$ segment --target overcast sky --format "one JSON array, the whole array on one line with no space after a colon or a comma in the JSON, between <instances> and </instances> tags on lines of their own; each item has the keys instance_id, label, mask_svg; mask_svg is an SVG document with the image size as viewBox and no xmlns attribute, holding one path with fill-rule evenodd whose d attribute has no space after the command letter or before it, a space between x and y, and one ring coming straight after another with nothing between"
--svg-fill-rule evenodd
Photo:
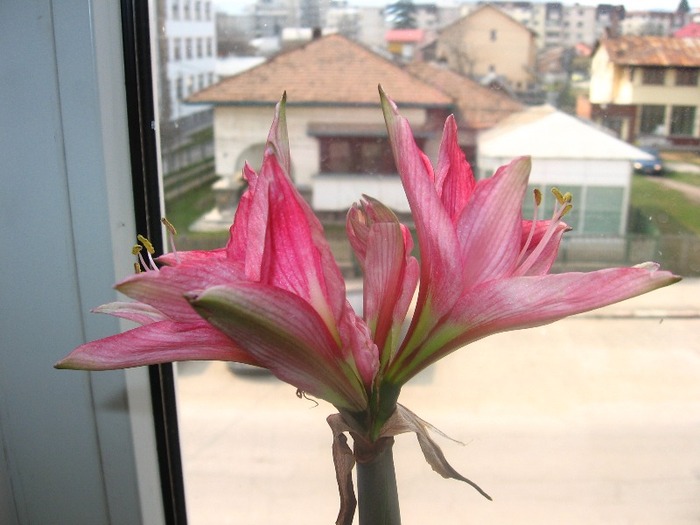
<instances>
[{"instance_id":1,"label":"overcast sky","mask_svg":"<svg viewBox=\"0 0 700 525\"><path fill-rule=\"evenodd\" d=\"M572 1L564 1L563 4L570 4L579 3L583 5L596 5L600 3L623 4L627 10L650 10L675 11L678 5L680 0L608 0L602 1L579 0L578 2ZM221 10L229 12L239 12L243 10L244 6L254 3L254 0L214 0L214 4ZM360 6L384 6L391 2L384 0L351 0L348 4ZM436 0L437 5L459 5L461 2L454 0ZM692 9L700 6L700 0L689 0L689 4ZM415 2L423 4L423 0ZM534 0L535 2L546 0Z\"/></svg>"}]
</instances>

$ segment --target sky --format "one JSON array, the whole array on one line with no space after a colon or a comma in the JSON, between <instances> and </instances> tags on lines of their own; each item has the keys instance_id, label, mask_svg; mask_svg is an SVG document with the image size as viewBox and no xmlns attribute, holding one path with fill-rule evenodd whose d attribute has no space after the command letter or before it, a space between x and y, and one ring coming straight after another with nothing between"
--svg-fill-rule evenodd
<instances>
[{"instance_id":1,"label":"sky","mask_svg":"<svg viewBox=\"0 0 700 525\"><path fill-rule=\"evenodd\" d=\"M627 10L648 10L675 11L678 5L680 0L585 0L569 1L563 0L563 4L570 4L579 3L583 5L596 5L600 3L623 4ZM252 0L214 0L214 4L223 11L230 12L241 12L245 6L255 2ZM391 1L383 0L351 0L349 4L359 6L386 6ZM457 0L432 0L439 5L458 5L462 3ZM689 4L691 9L700 7L700 0L689 0ZM427 0L416 0L417 4ZM546 0L532 0L536 2Z\"/></svg>"}]
</instances>

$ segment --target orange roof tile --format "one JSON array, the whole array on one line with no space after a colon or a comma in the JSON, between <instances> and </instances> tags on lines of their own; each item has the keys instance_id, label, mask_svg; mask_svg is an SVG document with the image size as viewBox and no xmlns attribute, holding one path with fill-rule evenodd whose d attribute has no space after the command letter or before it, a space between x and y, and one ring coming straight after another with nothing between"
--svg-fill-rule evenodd
<instances>
[{"instance_id":1,"label":"orange roof tile","mask_svg":"<svg viewBox=\"0 0 700 525\"><path fill-rule=\"evenodd\" d=\"M364 47L338 34L333 34L312 41L300 47L278 54L265 63L224 80L192 95L187 102L227 105L275 104L286 90L288 105L377 105L379 101L377 86L381 83L384 89L400 106L437 107L450 107L454 103L447 95L408 73L395 64Z\"/></svg>"},{"instance_id":2,"label":"orange roof tile","mask_svg":"<svg viewBox=\"0 0 700 525\"><path fill-rule=\"evenodd\" d=\"M700 38L681 38L654 36L626 36L613 39L605 39L601 43L605 48L612 62L621 65L650 66L667 66L700 67Z\"/></svg>"},{"instance_id":3,"label":"orange roof tile","mask_svg":"<svg viewBox=\"0 0 700 525\"><path fill-rule=\"evenodd\" d=\"M447 68L430 63L422 62L412 62L405 67L408 71L439 89L454 99L459 113L457 120L460 126L476 129L482 129L491 127L506 117L523 109L522 103L506 95L488 88Z\"/></svg>"}]
</instances>

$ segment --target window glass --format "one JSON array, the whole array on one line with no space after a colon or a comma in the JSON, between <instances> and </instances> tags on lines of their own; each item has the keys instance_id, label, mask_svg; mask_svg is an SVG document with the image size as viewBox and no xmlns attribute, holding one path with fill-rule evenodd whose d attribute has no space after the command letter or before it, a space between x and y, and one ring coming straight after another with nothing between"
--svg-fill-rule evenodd
<instances>
[{"instance_id":1,"label":"window glass","mask_svg":"<svg viewBox=\"0 0 700 525\"><path fill-rule=\"evenodd\" d=\"M662 105L642 105L641 110L640 133L645 134L659 134L665 123L665 114L666 108Z\"/></svg>"},{"instance_id":2,"label":"window glass","mask_svg":"<svg viewBox=\"0 0 700 525\"><path fill-rule=\"evenodd\" d=\"M477 523L674 523L674 518L698 515L696 472L700 472L700 423L694 415L700 405L700 361L688 327L697 333L696 318L683 317L700 310L698 286L689 294L661 293L593 315L482 340L436 364L404 388L404 404L468 447L439 441L452 465L487 488L501 504L484 506L460 485L432 475L412 437L398 436L396 448L401 504L406 523L459 523L464 514ZM352 35L366 50L379 49L381 60L413 75L414 60L430 60L430 43L400 45L415 52L410 62L399 52L391 59L385 36L391 27L379 12L350 2L255 0L222 2L171 0L159 24L170 44L159 58L161 70L160 131L166 214L178 229L177 250L222 248L246 183L241 178L244 161L259 169L274 107L257 99L267 86L258 83L217 106L188 103L188 97L270 63L309 43L312 21L323 23L324 33ZM295 389L258 370L221 361L177 364L179 413L189 524L224 523L310 525L333 522L339 507L330 449L331 435L324 418L334 409L297 397ZM617 164L605 158L555 163L559 150L533 160L533 166L550 163L524 197L522 217L534 217L533 189L543 193L538 219L550 219L556 202L551 187L573 194L573 208L563 219L572 229L566 233L552 271L587 271L657 260L690 278L700 275L700 243L692 222L698 205L665 187L681 180L697 186L697 174L677 174L677 165L699 167L697 105L666 96L600 109L600 120L636 147L640 138L678 136L684 144L661 150L667 170L661 178L632 173L633 155ZM356 306L361 285L360 269L345 236L346 208L332 203L358 201L363 193L389 195L400 186L378 103L364 119L365 105L349 103L336 107L297 102L287 95L293 179L308 202L326 191L319 214ZM498 75L499 99L471 84L455 107L461 144L479 174L491 177L494 167L479 157L479 139L513 114L515 123L529 122L545 100L570 113L588 78L570 79L553 70L549 85L539 75L526 82L508 79L508 65L482 48L462 49L463 72ZM437 118L417 105L405 104L419 144L435 162L444 114ZM664 85L667 69L636 66L636 82L657 86L643 91L697 84L697 69L679 69ZM348 57L344 54L284 73L289 86L308 80L309 91ZM544 11L545 4L520 2L542 9L537 16L520 16L534 25L547 21L544 39L549 43L571 38L560 10ZM508 24L496 27L490 19L480 37L492 48L509 41ZM434 31L459 19L459 10L446 8L429 4L437 13ZM564 54L586 78L590 57L568 54ZM572 21L590 46L593 24ZM449 85L427 76L420 81L446 91ZM525 85L531 98L513 104ZM584 139L574 135L566 143L585 146ZM415 2L422 23L426 3ZM618 78L631 79L632 68Z\"/></svg>"},{"instance_id":3,"label":"window glass","mask_svg":"<svg viewBox=\"0 0 700 525\"><path fill-rule=\"evenodd\" d=\"M643 84L652 85L662 85L664 82L666 70L662 68L645 67L643 70L642 80Z\"/></svg>"},{"instance_id":4,"label":"window glass","mask_svg":"<svg viewBox=\"0 0 700 525\"><path fill-rule=\"evenodd\" d=\"M676 70L676 85L683 86L697 86L698 82L698 76L699 70L696 68L681 68Z\"/></svg>"},{"instance_id":5,"label":"window glass","mask_svg":"<svg viewBox=\"0 0 700 525\"><path fill-rule=\"evenodd\" d=\"M673 106L671 114L671 134L676 135L685 135L689 136L693 135L695 124L696 106Z\"/></svg>"},{"instance_id":6,"label":"window glass","mask_svg":"<svg viewBox=\"0 0 700 525\"><path fill-rule=\"evenodd\" d=\"M616 228L620 223L622 212L624 193L623 188L593 187L587 187L583 215L583 233L605 233L607 234L616 233Z\"/></svg>"}]
</instances>

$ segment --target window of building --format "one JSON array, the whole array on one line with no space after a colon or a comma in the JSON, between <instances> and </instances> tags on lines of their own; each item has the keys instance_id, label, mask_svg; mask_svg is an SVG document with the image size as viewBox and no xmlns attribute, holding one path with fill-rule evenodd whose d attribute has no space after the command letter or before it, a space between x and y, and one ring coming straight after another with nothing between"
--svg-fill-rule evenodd
<instances>
[{"instance_id":1,"label":"window of building","mask_svg":"<svg viewBox=\"0 0 700 525\"><path fill-rule=\"evenodd\" d=\"M643 68L642 83L646 85L663 85L664 83L666 70L663 68L652 68Z\"/></svg>"},{"instance_id":2,"label":"window of building","mask_svg":"<svg viewBox=\"0 0 700 525\"><path fill-rule=\"evenodd\" d=\"M496 41L497 39L497 31L496 29L492 29L490 32L490 40L492 41Z\"/></svg>"},{"instance_id":3,"label":"window of building","mask_svg":"<svg viewBox=\"0 0 700 525\"><path fill-rule=\"evenodd\" d=\"M171 6L171 16L173 20L178 20L180 16L180 9L179 2L178 0L174 0Z\"/></svg>"},{"instance_id":4,"label":"window of building","mask_svg":"<svg viewBox=\"0 0 700 525\"><path fill-rule=\"evenodd\" d=\"M681 68L676 70L675 80L676 86L697 86L698 82L698 76L699 70L695 68Z\"/></svg>"},{"instance_id":5,"label":"window of building","mask_svg":"<svg viewBox=\"0 0 700 525\"><path fill-rule=\"evenodd\" d=\"M644 105L641 107L640 126L640 134L660 134L665 123L665 106L661 105Z\"/></svg>"},{"instance_id":6,"label":"window of building","mask_svg":"<svg viewBox=\"0 0 700 525\"><path fill-rule=\"evenodd\" d=\"M182 100L184 97L183 78L179 76L176 79L176 85L175 92L177 101L178 100Z\"/></svg>"},{"instance_id":7,"label":"window of building","mask_svg":"<svg viewBox=\"0 0 700 525\"><path fill-rule=\"evenodd\" d=\"M622 205L624 201L624 192L623 188L604 187L587 187L585 193L585 200L583 207L584 212L582 228L582 233L589 234L609 234L612 226L621 224L622 214Z\"/></svg>"},{"instance_id":8,"label":"window of building","mask_svg":"<svg viewBox=\"0 0 700 525\"><path fill-rule=\"evenodd\" d=\"M202 38L197 38L196 41L196 57L198 58L202 58L203 54L203 47Z\"/></svg>"},{"instance_id":9,"label":"window of building","mask_svg":"<svg viewBox=\"0 0 700 525\"><path fill-rule=\"evenodd\" d=\"M186 21L191 19L191 7L190 2L189 0L185 0L183 6L183 17Z\"/></svg>"},{"instance_id":10,"label":"window of building","mask_svg":"<svg viewBox=\"0 0 700 525\"><path fill-rule=\"evenodd\" d=\"M213 55L213 39L209 36L206 40L206 56L208 57L212 57Z\"/></svg>"},{"instance_id":11,"label":"window of building","mask_svg":"<svg viewBox=\"0 0 700 525\"><path fill-rule=\"evenodd\" d=\"M204 4L205 18L206 22L211 20L211 2L209 1L205 1Z\"/></svg>"},{"instance_id":12,"label":"window of building","mask_svg":"<svg viewBox=\"0 0 700 525\"><path fill-rule=\"evenodd\" d=\"M181 48L182 42L180 38L174 38L172 41L172 54L171 56L173 61L180 61L182 57L181 52Z\"/></svg>"},{"instance_id":13,"label":"window of building","mask_svg":"<svg viewBox=\"0 0 700 525\"><path fill-rule=\"evenodd\" d=\"M185 55L187 59L191 59L193 58L192 39L190 38L186 38L185 41Z\"/></svg>"},{"instance_id":14,"label":"window of building","mask_svg":"<svg viewBox=\"0 0 700 525\"><path fill-rule=\"evenodd\" d=\"M201 20L201 14L202 16L201 9L201 2L197 1L194 5L194 11L195 19L197 20Z\"/></svg>"},{"instance_id":15,"label":"window of building","mask_svg":"<svg viewBox=\"0 0 700 525\"><path fill-rule=\"evenodd\" d=\"M692 136L693 134L695 124L696 108L693 106L673 106L671 113L671 126L670 133L673 135L683 135Z\"/></svg>"},{"instance_id":16,"label":"window of building","mask_svg":"<svg viewBox=\"0 0 700 525\"><path fill-rule=\"evenodd\" d=\"M324 174L395 174L396 170L387 138L377 137L319 137L321 154L320 171Z\"/></svg>"}]
</instances>

